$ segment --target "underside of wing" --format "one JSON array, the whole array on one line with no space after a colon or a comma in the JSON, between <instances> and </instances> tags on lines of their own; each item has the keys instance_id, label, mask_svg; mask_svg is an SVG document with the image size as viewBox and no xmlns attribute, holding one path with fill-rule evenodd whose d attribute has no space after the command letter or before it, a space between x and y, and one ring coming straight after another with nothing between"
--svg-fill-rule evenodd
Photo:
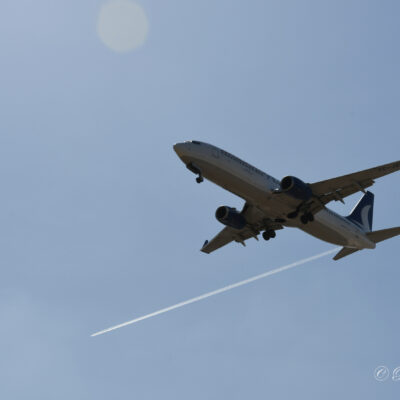
<instances>
[{"instance_id":1,"label":"underside of wing","mask_svg":"<svg viewBox=\"0 0 400 400\"><path fill-rule=\"evenodd\" d=\"M244 244L244 241L252 236L246 237L243 234L243 230L238 231L230 227L226 227L220 232L210 241L206 240L201 250L203 252L208 254L220 248L233 241L237 241Z\"/></svg>"},{"instance_id":2,"label":"underside of wing","mask_svg":"<svg viewBox=\"0 0 400 400\"><path fill-rule=\"evenodd\" d=\"M201 251L208 254L220 248L233 241L240 243L245 246L245 241L251 238L258 240L258 236L261 231L269 229L274 231L284 228L281 224L267 218L264 213L248 203L246 203L241 213L245 218L247 222L245 227L242 229L237 229L227 226L212 239L210 241L206 240L201 250Z\"/></svg>"},{"instance_id":3,"label":"underside of wing","mask_svg":"<svg viewBox=\"0 0 400 400\"><path fill-rule=\"evenodd\" d=\"M343 201L344 198L359 191L363 191L374 183L374 180L381 177L400 170L400 161L398 161L354 173L310 184L313 195L317 198L319 203L323 206L333 200L339 201Z\"/></svg>"}]
</instances>

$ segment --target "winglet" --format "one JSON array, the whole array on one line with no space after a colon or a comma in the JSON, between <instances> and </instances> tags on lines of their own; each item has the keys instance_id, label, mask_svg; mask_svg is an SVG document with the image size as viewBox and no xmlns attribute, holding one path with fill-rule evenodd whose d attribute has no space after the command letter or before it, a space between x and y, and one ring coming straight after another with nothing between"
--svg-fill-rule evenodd
<instances>
[{"instance_id":1,"label":"winglet","mask_svg":"<svg viewBox=\"0 0 400 400\"><path fill-rule=\"evenodd\" d=\"M209 253L206 249L207 244L208 246L209 240L205 240L205 241L201 249L201 251L205 253Z\"/></svg>"}]
</instances>

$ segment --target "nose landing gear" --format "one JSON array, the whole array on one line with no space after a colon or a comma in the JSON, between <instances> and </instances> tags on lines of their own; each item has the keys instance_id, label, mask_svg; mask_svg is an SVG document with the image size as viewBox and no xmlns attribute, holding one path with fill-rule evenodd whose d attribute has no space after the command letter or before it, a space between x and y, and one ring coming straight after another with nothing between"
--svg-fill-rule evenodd
<instances>
[{"instance_id":1,"label":"nose landing gear","mask_svg":"<svg viewBox=\"0 0 400 400\"><path fill-rule=\"evenodd\" d=\"M199 176L196 178L196 182L199 183L203 182L204 180L201 170L196 166L192 163L191 162L186 165L186 166L190 171Z\"/></svg>"}]
</instances>

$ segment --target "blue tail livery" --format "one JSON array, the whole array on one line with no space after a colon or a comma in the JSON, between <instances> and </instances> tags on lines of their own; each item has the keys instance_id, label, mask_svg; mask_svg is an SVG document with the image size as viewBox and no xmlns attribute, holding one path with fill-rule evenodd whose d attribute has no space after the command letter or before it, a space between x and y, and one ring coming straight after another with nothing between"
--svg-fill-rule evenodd
<instances>
[{"instance_id":1,"label":"blue tail livery","mask_svg":"<svg viewBox=\"0 0 400 400\"><path fill-rule=\"evenodd\" d=\"M374 199L374 195L371 191L367 191L354 208L351 212L349 216L345 217L350 221L355 223L365 231L368 232L372 231L373 213Z\"/></svg>"}]
</instances>

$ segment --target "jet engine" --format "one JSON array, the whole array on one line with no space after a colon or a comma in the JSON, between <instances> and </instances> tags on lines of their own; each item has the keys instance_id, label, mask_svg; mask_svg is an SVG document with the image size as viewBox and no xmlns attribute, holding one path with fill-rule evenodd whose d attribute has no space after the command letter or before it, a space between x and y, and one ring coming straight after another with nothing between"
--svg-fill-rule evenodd
<instances>
[{"instance_id":1,"label":"jet engine","mask_svg":"<svg viewBox=\"0 0 400 400\"><path fill-rule=\"evenodd\" d=\"M308 184L304 183L303 181L296 177L292 176L285 176L281 181L281 191L298 200L306 201L310 199L312 195L312 192Z\"/></svg>"},{"instance_id":2,"label":"jet engine","mask_svg":"<svg viewBox=\"0 0 400 400\"><path fill-rule=\"evenodd\" d=\"M220 206L216 211L215 216L218 221L225 225L239 230L244 228L246 224L246 220L243 215L240 214L235 208L231 208L226 206Z\"/></svg>"}]
</instances>

